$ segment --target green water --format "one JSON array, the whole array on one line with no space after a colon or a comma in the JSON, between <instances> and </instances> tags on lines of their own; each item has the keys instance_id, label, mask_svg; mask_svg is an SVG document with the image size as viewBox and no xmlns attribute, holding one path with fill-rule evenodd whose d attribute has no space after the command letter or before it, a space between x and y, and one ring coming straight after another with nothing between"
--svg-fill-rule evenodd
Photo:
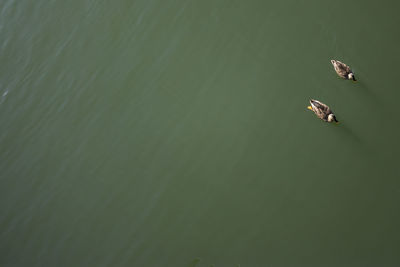
<instances>
[{"instance_id":1,"label":"green water","mask_svg":"<svg viewBox=\"0 0 400 267\"><path fill-rule=\"evenodd\" d=\"M0 7L0 266L254 266L400 266L400 216L398 207L400 199L399 162L398 80L400 4L393 1L274 1L202 0L32 1L2 0ZM306 108L311 97L330 105L341 123L337 126L323 122ZM337 59L350 65L358 79L357 83L340 79L333 70L329 59Z\"/></svg>"}]
</instances>

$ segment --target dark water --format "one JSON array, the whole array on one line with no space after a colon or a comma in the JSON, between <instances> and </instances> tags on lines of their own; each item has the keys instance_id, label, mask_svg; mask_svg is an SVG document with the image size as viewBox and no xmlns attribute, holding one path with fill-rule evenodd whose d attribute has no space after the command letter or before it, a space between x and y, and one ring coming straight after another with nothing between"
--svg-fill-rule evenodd
<instances>
[{"instance_id":1,"label":"dark water","mask_svg":"<svg viewBox=\"0 0 400 267\"><path fill-rule=\"evenodd\" d=\"M400 96L398 82L400 4L393 1L272 1L198 0L43 1L2 0L0 4L0 266L348 266L400 266L400 222L399 141L398 100ZM309 97L330 104L341 124L333 125L323 122L306 109ZM330 63L332 58L349 63L360 82L344 81L336 75Z\"/></svg>"}]
</instances>

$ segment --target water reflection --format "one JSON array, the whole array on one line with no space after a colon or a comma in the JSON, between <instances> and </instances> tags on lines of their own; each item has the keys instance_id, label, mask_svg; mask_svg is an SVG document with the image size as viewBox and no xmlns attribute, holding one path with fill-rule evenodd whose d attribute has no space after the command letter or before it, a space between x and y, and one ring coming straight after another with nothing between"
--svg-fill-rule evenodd
<instances>
[{"instance_id":1,"label":"water reflection","mask_svg":"<svg viewBox=\"0 0 400 267\"><path fill-rule=\"evenodd\" d=\"M364 97L368 98L368 101L377 105L380 104L381 101L378 96L369 86L367 83L361 80L358 80L355 84L357 85L355 86L354 87L356 92L363 95Z\"/></svg>"},{"instance_id":2,"label":"water reflection","mask_svg":"<svg viewBox=\"0 0 400 267\"><path fill-rule=\"evenodd\" d=\"M352 129L349 126L346 122L341 121L340 124L337 125L337 130L345 136L350 140L358 144L362 144L363 142L360 136Z\"/></svg>"},{"instance_id":3,"label":"water reflection","mask_svg":"<svg viewBox=\"0 0 400 267\"><path fill-rule=\"evenodd\" d=\"M336 126L337 133L339 133L341 137L341 142L343 142L347 143L349 147L352 147L363 155L367 155L368 154L373 153L373 148L366 140L362 138L362 134L356 132L353 127L352 127L347 123L343 121L342 121Z\"/></svg>"}]
</instances>

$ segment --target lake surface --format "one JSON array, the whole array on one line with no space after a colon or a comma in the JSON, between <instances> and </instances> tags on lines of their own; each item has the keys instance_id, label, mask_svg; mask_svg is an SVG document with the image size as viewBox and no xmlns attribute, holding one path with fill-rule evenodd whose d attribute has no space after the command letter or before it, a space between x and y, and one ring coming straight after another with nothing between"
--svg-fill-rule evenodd
<instances>
[{"instance_id":1,"label":"lake surface","mask_svg":"<svg viewBox=\"0 0 400 267\"><path fill-rule=\"evenodd\" d=\"M2 0L0 8L0 266L242 266L399 266L400 262L399 97L400 2L358 1L173 0L61 1ZM339 121L338 125L323 122L306 108L311 97L331 106ZM342 80L334 71L329 59L344 61L352 67L358 82Z\"/></svg>"}]
</instances>

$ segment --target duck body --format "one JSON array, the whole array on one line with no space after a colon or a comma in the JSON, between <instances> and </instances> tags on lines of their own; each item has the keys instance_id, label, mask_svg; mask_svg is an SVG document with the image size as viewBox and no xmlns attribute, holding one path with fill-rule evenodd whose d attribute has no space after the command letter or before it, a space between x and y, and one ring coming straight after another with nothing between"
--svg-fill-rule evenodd
<instances>
[{"instance_id":1,"label":"duck body","mask_svg":"<svg viewBox=\"0 0 400 267\"><path fill-rule=\"evenodd\" d=\"M354 75L349 66L337 60L331 60L332 65L333 65L336 72L339 76L345 79L350 79L354 81L356 81L356 79Z\"/></svg>"},{"instance_id":2,"label":"duck body","mask_svg":"<svg viewBox=\"0 0 400 267\"><path fill-rule=\"evenodd\" d=\"M337 124L338 122L334 114L330 108L325 104L317 100L311 99L310 102L311 106L308 106L308 109L312 110L319 118L327 122L331 122L335 121Z\"/></svg>"}]
</instances>

